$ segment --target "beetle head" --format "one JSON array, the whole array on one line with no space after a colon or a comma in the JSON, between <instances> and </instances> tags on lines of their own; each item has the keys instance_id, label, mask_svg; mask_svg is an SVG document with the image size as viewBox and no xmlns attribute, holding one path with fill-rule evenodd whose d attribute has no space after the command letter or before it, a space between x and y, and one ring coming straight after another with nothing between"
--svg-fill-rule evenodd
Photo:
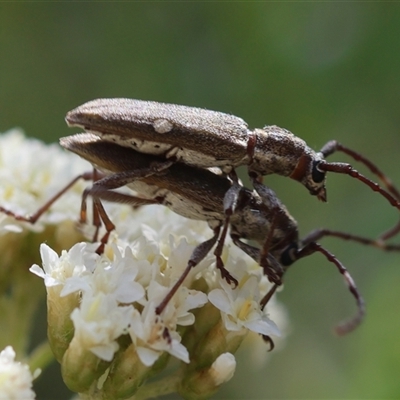
<instances>
[{"instance_id":1,"label":"beetle head","mask_svg":"<svg viewBox=\"0 0 400 400\"><path fill-rule=\"evenodd\" d=\"M304 185L309 191L311 195L316 195L319 200L326 202L327 198L325 184L325 180L326 172L319 168L319 164L324 160L321 153L316 153L310 154L304 153L300 158L295 168L290 176L293 179L298 181Z\"/></svg>"}]
</instances>

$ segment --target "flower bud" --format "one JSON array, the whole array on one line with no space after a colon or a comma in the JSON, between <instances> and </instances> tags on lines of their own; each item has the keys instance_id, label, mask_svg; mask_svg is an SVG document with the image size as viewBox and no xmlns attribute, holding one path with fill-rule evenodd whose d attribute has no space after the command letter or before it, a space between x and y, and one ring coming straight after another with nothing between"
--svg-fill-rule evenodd
<instances>
[{"instance_id":1,"label":"flower bud","mask_svg":"<svg viewBox=\"0 0 400 400\"><path fill-rule=\"evenodd\" d=\"M117 353L112 362L108 376L102 388L105 397L111 399L126 398L134 395L137 390L143 383L157 368L156 364L150 367L144 365L138 356L136 347L132 344L123 351ZM162 362L165 367L165 363L168 359L168 355L166 353L158 359L157 363Z\"/></svg>"},{"instance_id":2,"label":"flower bud","mask_svg":"<svg viewBox=\"0 0 400 400\"><path fill-rule=\"evenodd\" d=\"M110 362L102 360L89 350L85 350L79 340L75 336L71 342L62 359L61 366L62 375L64 382L70 390L80 393L88 391L97 381L110 365Z\"/></svg>"},{"instance_id":3,"label":"flower bud","mask_svg":"<svg viewBox=\"0 0 400 400\"><path fill-rule=\"evenodd\" d=\"M74 331L73 323L70 317L72 312L79 304L79 295L76 293L72 293L66 296L60 297L61 286L47 287L47 311L48 327L47 331L49 343L53 353L57 361L60 363L73 337Z\"/></svg>"},{"instance_id":4,"label":"flower bud","mask_svg":"<svg viewBox=\"0 0 400 400\"><path fill-rule=\"evenodd\" d=\"M199 370L187 377L183 382L180 388L179 393L186 399L197 399L208 398L217 391L220 385L228 381L233 377L236 367L236 361L234 356L230 353L223 353L214 361L210 367Z\"/></svg>"}]
</instances>

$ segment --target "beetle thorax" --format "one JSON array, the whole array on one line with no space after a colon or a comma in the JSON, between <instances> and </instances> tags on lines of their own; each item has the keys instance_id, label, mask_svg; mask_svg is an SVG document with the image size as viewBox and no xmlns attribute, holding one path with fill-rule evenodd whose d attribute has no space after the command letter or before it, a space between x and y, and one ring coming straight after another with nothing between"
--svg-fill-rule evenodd
<instances>
[{"instance_id":1,"label":"beetle thorax","mask_svg":"<svg viewBox=\"0 0 400 400\"><path fill-rule=\"evenodd\" d=\"M298 181L302 184L309 190L311 194L316 195L323 201L325 197L325 173L318 171L318 164L323 158L321 153L317 153L308 146L305 141L294 135L289 131L276 126L268 126L262 129L256 129L254 132L257 140L254 149L253 157L249 169L254 172L261 175L266 175L275 173L284 176L288 176L293 179Z\"/></svg>"},{"instance_id":2,"label":"beetle thorax","mask_svg":"<svg viewBox=\"0 0 400 400\"><path fill-rule=\"evenodd\" d=\"M262 129L256 129L254 132L257 139L254 151L252 163L249 169L262 175L266 175L274 173L285 176L290 176L298 164L299 158L303 155L307 148L306 142L292 134L291 132L277 126L267 126Z\"/></svg>"}]
</instances>

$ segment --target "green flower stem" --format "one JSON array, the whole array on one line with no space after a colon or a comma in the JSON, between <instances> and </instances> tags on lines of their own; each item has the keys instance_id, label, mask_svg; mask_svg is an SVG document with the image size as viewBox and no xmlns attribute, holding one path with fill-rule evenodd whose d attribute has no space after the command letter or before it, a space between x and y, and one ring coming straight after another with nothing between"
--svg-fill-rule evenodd
<instances>
[{"instance_id":1,"label":"green flower stem","mask_svg":"<svg viewBox=\"0 0 400 400\"><path fill-rule=\"evenodd\" d=\"M43 289L29 272L28 267L26 263L20 265L16 263L13 270L11 270L7 278L9 286L4 288L0 298L0 312L1 318L0 331L0 347L3 348L7 345L12 345L19 357L23 357L26 353L30 338L29 332L31 331L35 313L39 305L45 294Z\"/></svg>"},{"instance_id":2,"label":"green flower stem","mask_svg":"<svg viewBox=\"0 0 400 400\"><path fill-rule=\"evenodd\" d=\"M180 374L176 373L175 375L171 375L155 382L150 383L146 384L139 388L135 395L126 400L146 400L152 398L157 398L164 395L177 392L181 382L182 378Z\"/></svg>"},{"instance_id":3,"label":"green flower stem","mask_svg":"<svg viewBox=\"0 0 400 400\"><path fill-rule=\"evenodd\" d=\"M49 344L47 341L45 341L34 349L29 358L29 366L32 373L39 368L43 370L52 362L54 361L54 357Z\"/></svg>"},{"instance_id":4,"label":"green flower stem","mask_svg":"<svg viewBox=\"0 0 400 400\"><path fill-rule=\"evenodd\" d=\"M177 393L179 387L182 379L182 378L178 371L175 375L171 375L154 382L144 384L143 386L138 389L135 395L125 399L127 400L145 400L153 398L157 398L161 396L173 393ZM113 397L104 396L104 392L94 387L87 392L79 394L79 400L113 400Z\"/></svg>"}]
</instances>

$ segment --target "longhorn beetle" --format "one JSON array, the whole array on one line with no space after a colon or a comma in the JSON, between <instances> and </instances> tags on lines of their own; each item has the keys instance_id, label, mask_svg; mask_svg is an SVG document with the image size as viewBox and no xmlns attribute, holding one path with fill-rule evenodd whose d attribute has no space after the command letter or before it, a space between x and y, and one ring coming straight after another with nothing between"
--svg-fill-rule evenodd
<instances>
[{"instance_id":1,"label":"longhorn beetle","mask_svg":"<svg viewBox=\"0 0 400 400\"><path fill-rule=\"evenodd\" d=\"M241 187L233 189L238 193L237 203L234 209L227 195L237 183L232 184L226 177L218 175L210 171L178 163L172 164L164 159L139 153L129 148L106 142L92 134L81 134L61 139L61 144L66 148L80 155L102 171L101 179L95 182L92 188L87 189L83 195L81 219L86 219L85 205L88 194L93 197L108 232L115 227L102 210L100 199L137 205L156 204L163 204L179 214L192 219L205 220L214 231L213 237L197 246L188 262L187 268L156 311L160 314L192 268L202 260L220 238L215 252L218 267L222 275L228 282L236 284L236 280L224 267L220 257L228 225L231 229L231 236L235 244L258 262L274 285L262 302L263 307L280 284L282 277L288 266L297 260L319 251L331 262L334 263L345 279L358 304L358 313L353 319L338 326L336 331L342 335L352 330L361 322L364 312L364 302L348 272L339 260L316 242L324 236L333 236L378 247L384 250L400 250L400 246L385 244L383 239L373 240L330 230L319 230L312 232L299 242L297 224L272 190L254 181L258 194ZM69 183L32 217L22 217L0 207L1 211L18 219L34 223L73 183ZM144 197L129 196L112 190L127 185ZM257 242L262 248L256 248L239 240L248 238ZM83 174L77 178L92 179L94 174ZM389 231L388 237L394 235L393 231Z\"/></svg>"},{"instance_id":2,"label":"longhorn beetle","mask_svg":"<svg viewBox=\"0 0 400 400\"><path fill-rule=\"evenodd\" d=\"M69 126L77 126L100 137L104 140L132 148L143 153L162 156L166 159L204 168L218 167L226 173L230 173L234 178L234 168L243 165L248 165L249 174L253 181L261 181L261 176L275 173L289 177L302 183L315 196L326 202L325 176L328 171L350 175L381 194L395 207L400 210L400 194L387 177L371 162L363 156L335 141L329 141L318 153L311 149L304 141L285 129L275 126L266 126L262 129L249 130L246 122L238 117L220 112L186 106L120 98L113 99L99 99L88 102L67 113L66 120ZM387 191L355 170L350 164L333 162L327 162L324 158L340 150L364 164L383 181Z\"/></svg>"},{"instance_id":3,"label":"longhorn beetle","mask_svg":"<svg viewBox=\"0 0 400 400\"><path fill-rule=\"evenodd\" d=\"M233 190L238 192L237 203L234 209L227 195L237 183L232 184L226 177L217 175L210 171L178 163L171 165L164 160L137 152L130 148L107 142L92 134L79 134L61 139L61 145L89 161L106 176L102 179L94 182L93 186L84 192L83 203L89 194L95 198L137 205L156 203L165 205L177 213L189 218L207 221L214 232L213 237L195 248L182 275L156 310L160 314L188 274L209 252L219 238L219 242L214 253L217 259L217 266L224 278L229 282L237 284L237 282L224 267L220 258L228 224L230 225L233 242L261 265L268 277L274 284L272 289L265 297L262 302L263 307L281 282L283 274L289 265L302 258L320 251L330 262L334 263L343 276L358 305L358 312L354 318L339 325L336 330L340 334L344 334L354 329L362 320L364 313L364 303L352 278L341 262L332 254L315 241L325 236L331 236L375 246L385 250L400 251L400 246L384 244L382 240L376 241L340 232L323 229L313 231L300 242L296 222L272 190L256 181L254 182L256 193L242 187ZM132 196L113 191L115 189L126 185L145 198ZM250 239L256 241L262 248L257 248L241 241L240 239ZM221 235L220 229L224 225Z\"/></svg>"}]
</instances>

